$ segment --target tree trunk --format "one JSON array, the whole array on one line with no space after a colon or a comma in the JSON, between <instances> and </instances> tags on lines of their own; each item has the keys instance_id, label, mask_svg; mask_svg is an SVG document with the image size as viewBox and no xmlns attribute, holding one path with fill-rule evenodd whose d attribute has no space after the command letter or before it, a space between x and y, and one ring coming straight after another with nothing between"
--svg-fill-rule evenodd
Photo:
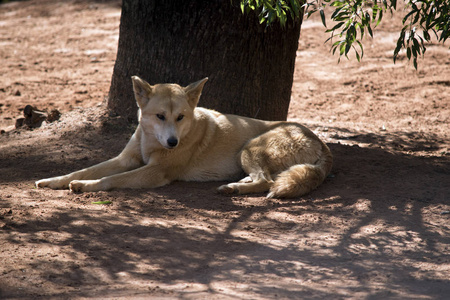
<instances>
[{"instance_id":1,"label":"tree trunk","mask_svg":"<svg viewBox=\"0 0 450 300\"><path fill-rule=\"evenodd\" d=\"M290 19L283 29L278 22L269 27L260 24L255 11L243 15L239 7L228 1L218 0L198 1L192 0L178 1L156 0L152 1L140 0L123 0L118 51L109 95L108 106L111 110L131 120L135 120L137 108L132 91L131 76L137 75L152 84L161 83L177 83L184 86L205 77L209 77L202 94L199 105L225 113L229 113L269 120L285 120L289 106L296 53L301 23L301 19L294 22Z\"/></svg>"}]
</instances>

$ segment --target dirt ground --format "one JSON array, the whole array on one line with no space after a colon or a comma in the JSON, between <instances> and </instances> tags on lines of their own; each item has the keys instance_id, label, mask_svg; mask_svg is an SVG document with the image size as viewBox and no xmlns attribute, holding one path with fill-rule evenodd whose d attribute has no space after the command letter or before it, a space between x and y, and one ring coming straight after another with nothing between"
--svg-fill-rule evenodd
<instances>
[{"instance_id":1,"label":"dirt ground","mask_svg":"<svg viewBox=\"0 0 450 300\"><path fill-rule=\"evenodd\" d=\"M119 153L134 129L120 119L106 117L104 105L112 74L118 38L120 1L58 1L45 0L14 2L0 5L0 245L0 299L82 299L86 298L115 299L169 298L182 299L449 299L450 291L450 57L449 45L430 44L417 72L404 57L393 65L392 54L400 25L399 17L388 18L376 32L374 40L365 39L365 57L359 64L353 56L337 65L337 57L330 54L323 27L318 19L306 20L302 26L289 118L306 124L328 143L336 158L332 174L316 191L300 199L268 200L261 195L236 197L218 195L214 190L220 183L178 183L152 190L131 190L78 194L34 188L35 180L65 173L100 162ZM14 123L27 103L44 110L59 109L62 119L33 130L14 129ZM110 205L97 205L94 201L112 201Z\"/></svg>"}]
</instances>

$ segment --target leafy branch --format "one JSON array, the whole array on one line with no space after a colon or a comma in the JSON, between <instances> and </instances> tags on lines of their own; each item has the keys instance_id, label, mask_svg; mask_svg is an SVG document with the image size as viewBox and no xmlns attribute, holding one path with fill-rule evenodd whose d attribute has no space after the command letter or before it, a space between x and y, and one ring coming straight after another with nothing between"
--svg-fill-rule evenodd
<instances>
[{"instance_id":1,"label":"leafy branch","mask_svg":"<svg viewBox=\"0 0 450 300\"><path fill-rule=\"evenodd\" d=\"M303 14L308 18L314 13L319 12L323 25L327 28L324 8L328 6L334 8L330 18L336 24L325 31L331 34L326 42L339 38L331 46L332 53L339 52L339 59L343 56L348 57L349 52L353 49L358 61L363 57L364 51L362 40L366 34L373 38L373 29L380 24L386 12L392 13L397 7L397 0L240 0L240 6L243 13L257 11L260 23L266 22L267 26L278 20L283 27L289 19L294 20L300 18ZM431 41L432 33L440 43L444 43L450 37L450 0L405 0L406 6L406 14L402 20L403 24L394 52L393 58L395 63L401 50L405 48L407 58L413 61L413 65L417 70L417 60L419 56L423 56L426 50L426 43Z\"/></svg>"},{"instance_id":2,"label":"leafy branch","mask_svg":"<svg viewBox=\"0 0 450 300\"><path fill-rule=\"evenodd\" d=\"M406 48L406 54L409 60L412 58L414 66L417 70L417 59L419 55L424 55L425 51L426 51L425 42L431 42L431 37L430 32L435 35L436 39L440 42L444 43L450 36L450 0L438 0L432 1L422 0L420 1L408 1L408 5L410 9L409 13L402 19L403 25L394 53L394 63L398 56L399 53L402 48Z\"/></svg>"},{"instance_id":3,"label":"leafy branch","mask_svg":"<svg viewBox=\"0 0 450 300\"><path fill-rule=\"evenodd\" d=\"M303 1L301 0L240 0L240 8L243 13L247 13L250 11L258 11L258 17L261 24L265 22L269 25L274 22L278 20L283 27L284 27L289 17L293 20L298 19L303 13Z\"/></svg>"}]
</instances>

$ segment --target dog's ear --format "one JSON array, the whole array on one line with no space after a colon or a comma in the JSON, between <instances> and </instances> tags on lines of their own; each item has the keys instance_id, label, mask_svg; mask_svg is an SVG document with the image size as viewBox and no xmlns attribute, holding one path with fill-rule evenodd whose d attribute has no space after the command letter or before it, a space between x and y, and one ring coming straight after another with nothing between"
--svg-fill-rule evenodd
<instances>
[{"instance_id":1,"label":"dog's ear","mask_svg":"<svg viewBox=\"0 0 450 300\"><path fill-rule=\"evenodd\" d=\"M208 77L205 78L199 81L192 83L186 87L184 88L186 95L187 93L189 105L194 109L197 105L204 86L204 85L208 79Z\"/></svg>"},{"instance_id":2,"label":"dog's ear","mask_svg":"<svg viewBox=\"0 0 450 300\"><path fill-rule=\"evenodd\" d=\"M141 109L145 107L153 93L153 87L148 83L144 80L140 78L137 76L132 76L133 90L134 90L135 98L139 107Z\"/></svg>"}]
</instances>

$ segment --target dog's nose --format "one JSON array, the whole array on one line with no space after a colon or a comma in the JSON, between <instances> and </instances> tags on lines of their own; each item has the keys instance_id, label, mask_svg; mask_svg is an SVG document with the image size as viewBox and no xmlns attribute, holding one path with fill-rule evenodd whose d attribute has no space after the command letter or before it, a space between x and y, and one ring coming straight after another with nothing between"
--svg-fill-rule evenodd
<instances>
[{"instance_id":1,"label":"dog's nose","mask_svg":"<svg viewBox=\"0 0 450 300\"><path fill-rule=\"evenodd\" d=\"M177 146L178 142L178 140L174 137L170 137L167 141L168 146L171 148L173 148Z\"/></svg>"}]
</instances>

